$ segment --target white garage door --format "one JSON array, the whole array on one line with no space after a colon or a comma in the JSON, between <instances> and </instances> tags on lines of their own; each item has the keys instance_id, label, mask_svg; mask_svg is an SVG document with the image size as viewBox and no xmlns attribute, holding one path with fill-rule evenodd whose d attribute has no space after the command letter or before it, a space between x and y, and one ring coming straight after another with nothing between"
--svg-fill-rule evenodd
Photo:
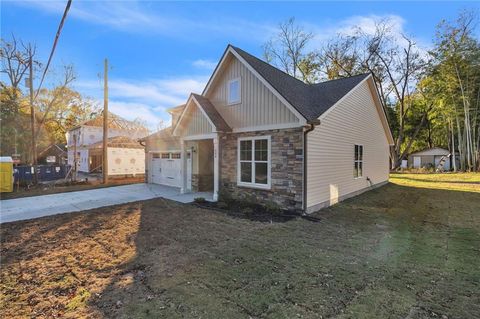
<instances>
[{"instance_id":1,"label":"white garage door","mask_svg":"<svg viewBox=\"0 0 480 319\"><path fill-rule=\"evenodd\" d=\"M181 164L180 153L156 153L152 154L151 163L151 172L150 174L152 183L178 187L181 187Z\"/></svg>"}]
</instances>

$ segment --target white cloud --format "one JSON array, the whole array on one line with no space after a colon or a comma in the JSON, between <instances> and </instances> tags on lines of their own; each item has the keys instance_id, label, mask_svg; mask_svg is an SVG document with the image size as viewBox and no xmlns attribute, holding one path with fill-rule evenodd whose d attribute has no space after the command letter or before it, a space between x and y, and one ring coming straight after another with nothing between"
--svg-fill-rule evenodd
<instances>
[{"instance_id":1,"label":"white cloud","mask_svg":"<svg viewBox=\"0 0 480 319\"><path fill-rule=\"evenodd\" d=\"M237 38L265 40L274 29L271 25L236 18L232 16L223 17L215 13L203 19L190 18L173 13L162 11L150 3L134 0L126 1L74 1L71 7L69 15L73 18L79 19L89 23L106 26L123 32L157 34L179 38L194 42L203 40L204 36ZM35 9L60 16L65 8L65 1L54 1L22 0L11 2L17 5Z\"/></svg>"},{"instance_id":2,"label":"white cloud","mask_svg":"<svg viewBox=\"0 0 480 319\"><path fill-rule=\"evenodd\" d=\"M379 15L375 15L360 16L352 16L342 20L331 22L327 24L315 24L299 22L301 25L305 26L306 29L314 34L314 38L309 45L308 50L313 50L320 49L325 43L327 41L339 36L346 35L344 36L354 35L356 31L360 30L368 35L375 35L375 24L381 21L387 21L391 32L390 33L394 40L401 45L406 46L407 42L404 37L405 35L411 38L411 36L405 27L407 23L405 19L398 15L391 14ZM412 37L416 42L418 51L422 56L426 57L430 45L428 42L416 37Z\"/></svg>"},{"instance_id":3,"label":"white cloud","mask_svg":"<svg viewBox=\"0 0 480 319\"><path fill-rule=\"evenodd\" d=\"M136 1L74 1L71 6L69 13L71 17L83 20L91 23L109 26L114 28L134 31L137 27L148 28L154 26L159 27L161 26L168 27L169 21L160 17L153 15ZM41 11L58 15L62 14L65 9L66 2L62 1L45 1L25 0L15 2L15 4L31 8L35 8Z\"/></svg>"},{"instance_id":4,"label":"white cloud","mask_svg":"<svg viewBox=\"0 0 480 319\"><path fill-rule=\"evenodd\" d=\"M392 31L396 36L406 32L404 30L405 20L401 17L397 15L368 15L366 16L352 16L339 21L335 21L325 24L314 24L307 22L299 22L299 24L304 25L306 29L314 34L313 44L318 46L322 42L331 39L340 35L353 35L356 31L360 29L367 34L372 35L375 33L375 25L377 21L387 20L390 22Z\"/></svg>"},{"instance_id":5,"label":"white cloud","mask_svg":"<svg viewBox=\"0 0 480 319\"><path fill-rule=\"evenodd\" d=\"M190 93L195 92L200 94L208 79L208 76L200 76L192 77L184 76L184 77L153 79L143 81L123 79L109 81L109 103L111 111L116 114L129 120L133 120L139 118L146 122L150 129L155 130L159 122L162 121L169 123L170 119L170 115L166 112L166 109L185 103ZM76 82L75 87L81 92L98 100L101 100L103 92L103 84L97 80Z\"/></svg>"},{"instance_id":6,"label":"white cloud","mask_svg":"<svg viewBox=\"0 0 480 319\"><path fill-rule=\"evenodd\" d=\"M217 61L208 60L204 59L199 59L194 61L193 60L192 65L195 67L203 69L212 70L216 67L217 63Z\"/></svg>"},{"instance_id":7,"label":"white cloud","mask_svg":"<svg viewBox=\"0 0 480 319\"><path fill-rule=\"evenodd\" d=\"M147 126L151 130L155 130L157 126L161 121L165 121L166 119L160 115L160 112L154 112L149 105L133 102L128 102L116 100L109 100L109 111L119 116L128 120L132 120L139 119L143 121Z\"/></svg>"}]
</instances>

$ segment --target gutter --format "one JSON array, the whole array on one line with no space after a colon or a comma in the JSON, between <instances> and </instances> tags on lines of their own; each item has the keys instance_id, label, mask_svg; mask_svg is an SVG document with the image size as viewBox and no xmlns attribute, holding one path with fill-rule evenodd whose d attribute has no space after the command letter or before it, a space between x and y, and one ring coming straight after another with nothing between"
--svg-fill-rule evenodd
<instances>
[{"instance_id":1,"label":"gutter","mask_svg":"<svg viewBox=\"0 0 480 319\"><path fill-rule=\"evenodd\" d=\"M303 205L302 203L303 210L303 214L306 214L307 207L307 134L312 131L314 130L315 126L317 126L321 123L319 119L316 119L311 121L307 122L308 128L304 131L303 142L303 155L304 153L303 160Z\"/></svg>"}]
</instances>

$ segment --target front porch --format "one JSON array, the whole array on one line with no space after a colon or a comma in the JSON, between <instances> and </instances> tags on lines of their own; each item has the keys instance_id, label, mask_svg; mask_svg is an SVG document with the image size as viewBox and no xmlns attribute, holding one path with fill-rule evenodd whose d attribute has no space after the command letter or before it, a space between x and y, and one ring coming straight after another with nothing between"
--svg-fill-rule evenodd
<instances>
[{"instance_id":1,"label":"front porch","mask_svg":"<svg viewBox=\"0 0 480 319\"><path fill-rule=\"evenodd\" d=\"M181 193L188 193L198 191L213 191L213 200L218 200L219 183L220 179L219 144L219 137L221 133L231 132L231 129L210 101L201 95L191 94L173 130L172 135L180 137L182 154L182 182Z\"/></svg>"},{"instance_id":2,"label":"front porch","mask_svg":"<svg viewBox=\"0 0 480 319\"><path fill-rule=\"evenodd\" d=\"M181 142L181 146L183 154L183 167L182 172L184 172L182 179L183 185L181 189L181 194L193 194L194 197L205 197L200 195L204 193L211 194L214 201L218 199L219 172L218 149L218 139L217 134L212 134L200 136L184 138Z\"/></svg>"}]
</instances>

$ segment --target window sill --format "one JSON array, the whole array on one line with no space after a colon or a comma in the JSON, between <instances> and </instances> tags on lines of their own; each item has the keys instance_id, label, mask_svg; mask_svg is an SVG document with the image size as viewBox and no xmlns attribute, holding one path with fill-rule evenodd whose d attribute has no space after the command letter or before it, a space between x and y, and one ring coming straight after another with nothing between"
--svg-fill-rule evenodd
<instances>
[{"instance_id":1,"label":"window sill","mask_svg":"<svg viewBox=\"0 0 480 319\"><path fill-rule=\"evenodd\" d=\"M237 182L237 186L245 188L249 188L263 190L271 190L271 185L265 184L254 184L241 182Z\"/></svg>"},{"instance_id":2,"label":"window sill","mask_svg":"<svg viewBox=\"0 0 480 319\"><path fill-rule=\"evenodd\" d=\"M227 102L227 106L233 106L241 104L241 100L237 101Z\"/></svg>"}]
</instances>

